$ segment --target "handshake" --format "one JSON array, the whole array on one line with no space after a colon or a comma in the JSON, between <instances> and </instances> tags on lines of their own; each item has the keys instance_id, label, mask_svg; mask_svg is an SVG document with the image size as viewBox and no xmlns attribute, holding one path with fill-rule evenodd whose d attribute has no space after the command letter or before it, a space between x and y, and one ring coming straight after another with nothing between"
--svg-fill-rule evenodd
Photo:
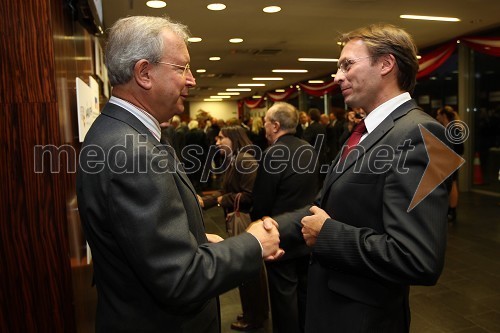
<instances>
[{"instance_id":1,"label":"handshake","mask_svg":"<svg viewBox=\"0 0 500 333\"><path fill-rule=\"evenodd\" d=\"M246 232L251 233L260 243L263 250L263 259L269 261L276 260L282 257L285 251L279 247L280 240L279 238L278 223L273 219L269 217L265 217L253 222L247 227ZM301 230L303 238L307 246L312 247L315 245L318 236L326 220L331 217L322 209L316 206L312 206L309 210L311 215L304 216L301 220L302 229ZM212 234L207 234L208 242L215 243L223 240L220 236Z\"/></svg>"},{"instance_id":2,"label":"handshake","mask_svg":"<svg viewBox=\"0 0 500 333\"><path fill-rule=\"evenodd\" d=\"M284 253L283 249L279 248L280 239L279 238L278 223L270 217L265 217L262 219L260 219L250 224L246 230L246 231L254 236L260 243L262 247L263 251L263 259L268 261L272 260L276 260L282 257Z\"/></svg>"},{"instance_id":3,"label":"handshake","mask_svg":"<svg viewBox=\"0 0 500 333\"><path fill-rule=\"evenodd\" d=\"M260 242L263 248L263 256L264 260L275 260L280 258L284 254L284 250L279 247L279 241L278 223L270 217L265 217L261 220L258 220L253 223L245 230L255 236ZM309 209L310 215L304 216L301 221L302 228L301 230L303 238L307 246L312 247L315 245L318 235L326 220L331 217L322 209L316 206L311 206Z\"/></svg>"}]
</instances>

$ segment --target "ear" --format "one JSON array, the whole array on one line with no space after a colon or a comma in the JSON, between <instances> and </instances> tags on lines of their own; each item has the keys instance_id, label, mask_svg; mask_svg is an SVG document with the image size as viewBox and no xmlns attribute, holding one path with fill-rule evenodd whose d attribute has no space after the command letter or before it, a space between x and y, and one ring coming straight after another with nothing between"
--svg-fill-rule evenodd
<instances>
[{"instance_id":1,"label":"ear","mask_svg":"<svg viewBox=\"0 0 500 333\"><path fill-rule=\"evenodd\" d=\"M152 66L150 62L144 59L140 59L142 60L137 61L135 65L134 66L134 78L137 84L144 89L148 90L151 89L152 84L150 74L151 69L152 71Z\"/></svg>"},{"instance_id":2,"label":"ear","mask_svg":"<svg viewBox=\"0 0 500 333\"><path fill-rule=\"evenodd\" d=\"M273 127L273 132L275 133L279 132L281 126L279 122L277 121L275 121L272 123Z\"/></svg>"},{"instance_id":3,"label":"ear","mask_svg":"<svg viewBox=\"0 0 500 333\"><path fill-rule=\"evenodd\" d=\"M383 56L379 59L381 62L382 67L381 68L382 73L380 74L385 75L393 71L393 70L397 64L394 55L390 54L388 54Z\"/></svg>"}]
</instances>

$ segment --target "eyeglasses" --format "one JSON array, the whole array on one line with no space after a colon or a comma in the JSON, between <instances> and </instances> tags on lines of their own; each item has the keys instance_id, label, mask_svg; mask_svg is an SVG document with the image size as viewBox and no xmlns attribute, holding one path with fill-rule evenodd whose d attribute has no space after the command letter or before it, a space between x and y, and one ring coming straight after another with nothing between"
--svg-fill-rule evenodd
<instances>
[{"instance_id":1,"label":"eyeglasses","mask_svg":"<svg viewBox=\"0 0 500 333\"><path fill-rule=\"evenodd\" d=\"M182 76L182 77L186 77L185 76L188 71L190 71L190 64L188 63L185 65L184 66L171 63L158 61L157 63L162 64L173 66L177 68L183 69Z\"/></svg>"},{"instance_id":2,"label":"eyeglasses","mask_svg":"<svg viewBox=\"0 0 500 333\"><path fill-rule=\"evenodd\" d=\"M365 56L367 57L362 57L351 59L346 59L339 63L338 65L338 69L342 71L345 74L349 71L352 65L364 59L370 58L373 56Z\"/></svg>"}]
</instances>

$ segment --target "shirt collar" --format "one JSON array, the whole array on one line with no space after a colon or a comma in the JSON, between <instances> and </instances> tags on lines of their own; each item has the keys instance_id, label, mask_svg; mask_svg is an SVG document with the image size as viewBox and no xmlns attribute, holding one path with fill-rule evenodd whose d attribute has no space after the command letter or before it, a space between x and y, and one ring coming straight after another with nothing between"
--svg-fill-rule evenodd
<instances>
[{"instance_id":1,"label":"shirt collar","mask_svg":"<svg viewBox=\"0 0 500 333\"><path fill-rule=\"evenodd\" d=\"M149 113L145 110L136 106L129 102L125 100L119 98L115 96L111 96L109 100L110 103L117 105L123 108L134 115L139 120L140 120L157 140L160 141L161 135L161 129L158 121Z\"/></svg>"},{"instance_id":2,"label":"shirt collar","mask_svg":"<svg viewBox=\"0 0 500 333\"><path fill-rule=\"evenodd\" d=\"M411 99L410 93L405 92L387 101L380 105L371 112L364 118L367 131L367 134L371 133L388 115L398 107L407 101Z\"/></svg>"}]
</instances>

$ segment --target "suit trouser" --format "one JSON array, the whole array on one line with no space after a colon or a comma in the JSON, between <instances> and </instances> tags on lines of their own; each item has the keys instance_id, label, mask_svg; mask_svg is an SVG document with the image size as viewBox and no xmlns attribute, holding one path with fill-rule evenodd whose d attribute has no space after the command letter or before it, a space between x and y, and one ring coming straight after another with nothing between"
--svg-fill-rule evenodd
<instances>
[{"instance_id":1,"label":"suit trouser","mask_svg":"<svg viewBox=\"0 0 500 333\"><path fill-rule=\"evenodd\" d=\"M269 286L273 327L273 333L299 333L304 332L307 288L307 276L309 264L309 254L298 258L266 263Z\"/></svg>"},{"instance_id":2,"label":"suit trouser","mask_svg":"<svg viewBox=\"0 0 500 333\"><path fill-rule=\"evenodd\" d=\"M262 264L262 269L257 277L245 282L239 286L239 290L244 319L247 323L256 324L262 324L269 316L269 305L267 284L265 267Z\"/></svg>"}]
</instances>

